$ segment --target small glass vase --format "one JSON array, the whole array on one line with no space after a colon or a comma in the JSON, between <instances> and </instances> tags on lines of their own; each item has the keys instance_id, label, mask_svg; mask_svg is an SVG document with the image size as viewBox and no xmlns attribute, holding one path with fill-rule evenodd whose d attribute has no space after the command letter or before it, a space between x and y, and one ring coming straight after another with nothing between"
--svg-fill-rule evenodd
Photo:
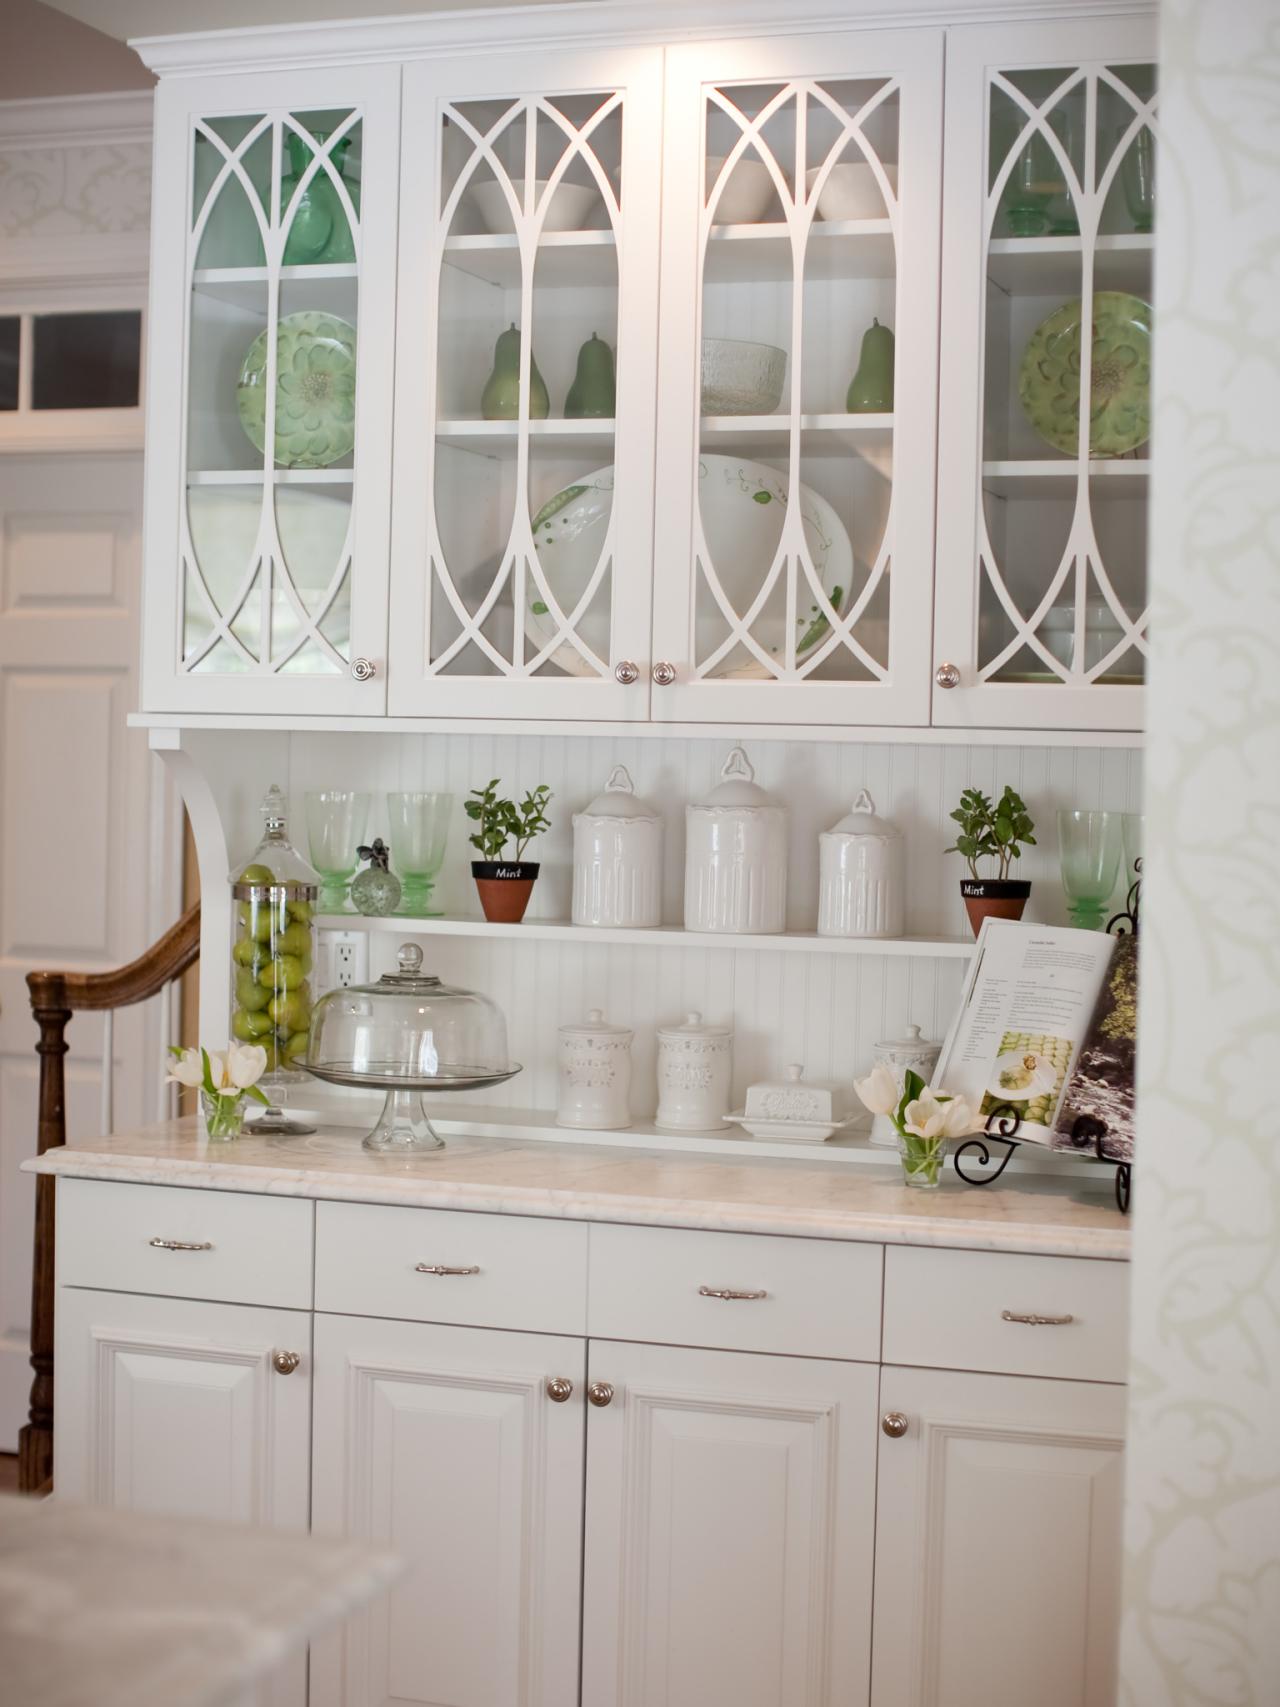
<instances>
[{"instance_id":1,"label":"small glass vase","mask_svg":"<svg viewBox=\"0 0 1280 1707\"><path fill-rule=\"evenodd\" d=\"M227 1141L237 1139L242 1133L245 1109L245 1098L243 1093L222 1095L212 1094L202 1088L200 1096L205 1134L210 1141Z\"/></svg>"},{"instance_id":2,"label":"small glass vase","mask_svg":"<svg viewBox=\"0 0 1280 1707\"><path fill-rule=\"evenodd\" d=\"M939 1186L946 1153L946 1140L942 1138L922 1138L912 1135L899 1134L898 1145L905 1185L917 1189L935 1189Z\"/></svg>"}]
</instances>

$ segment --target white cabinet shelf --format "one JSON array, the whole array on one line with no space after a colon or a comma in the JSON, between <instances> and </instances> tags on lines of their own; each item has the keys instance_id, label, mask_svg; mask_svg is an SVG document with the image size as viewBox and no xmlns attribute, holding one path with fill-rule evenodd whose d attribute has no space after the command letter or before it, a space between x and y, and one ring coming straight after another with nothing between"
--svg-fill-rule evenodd
<instances>
[{"instance_id":1,"label":"white cabinet shelf","mask_svg":"<svg viewBox=\"0 0 1280 1707\"><path fill-rule=\"evenodd\" d=\"M1080 236L1053 237L992 239L987 255L987 276L990 281L1009 295L1080 295L1083 250ZM1128 291L1141 295L1151 291L1154 238L1149 234L1132 233L1098 237L1093 247L1094 288Z\"/></svg>"},{"instance_id":2,"label":"white cabinet shelf","mask_svg":"<svg viewBox=\"0 0 1280 1707\"><path fill-rule=\"evenodd\" d=\"M544 232L539 241L536 264L538 285L571 287L617 284L617 247L614 233L609 230ZM515 232L494 234L450 236L444 242L445 264L501 289L519 288L522 274L522 252Z\"/></svg>"},{"instance_id":3,"label":"white cabinet shelf","mask_svg":"<svg viewBox=\"0 0 1280 1707\"><path fill-rule=\"evenodd\" d=\"M804 275L810 281L894 278L895 266L894 237L889 218L820 222L810 225L805 254ZM792 280L794 263L790 226L780 223L714 225L709 234L708 266L718 280L774 283Z\"/></svg>"},{"instance_id":4,"label":"white cabinet shelf","mask_svg":"<svg viewBox=\"0 0 1280 1707\"><path fill-rule=\"evenodd\" d=\"M841 450L879 459L892 450L894 418L893 414L808 413L800 415L801 451L808 455ZM705 448L716 451L735 451L752 455L786 453L790 443L790 417L786 415L761 416L705 416L701 418L701 441Z\"/></svg>"},{"instance_id":5,"label":"white cabinet shelf","mask_svg":"<svg viewBox=\"0 0 1280 1707\"><path fill-rule=\"evenodd\" d=\"M278 466L268 474L264 469L190 470L186 476L186 485L193 486L260 485L270 478L275 484L351 484L354 479L354 469L350 467L332 466L320 468L287 468Z\"/></svg>"},{"instance_id":6,"label":"white cabinet shelf","mask_svg":"<svg viewBox=\"0 0 1280 1707\"><path fill-rule=\"evenodd\" d=\"M1079 464L1072 459L986 460L982 470L982 484L986 491L1003 498L1070 497L1080 472ZM1150 465L1149 458L1092 460L1086 466L1088 480L1101 482L1100 495L1145 497L1148 489Z\"/></svg>"},{"instance_id":7,"label":"white cabinet shelf","mask_svg":"<svg viewBox=\"0 0 1280 1707\"><path fill-rule=\"evenodd\" d=\"M479 917L414 918L405 916L371 917L349 913L316 917L319 929L355 929L406 936L428 935L520 938L524 940L566 942L577 944L702 948L750 952L765 951L967 960L973 952L973 939L956 937L844 938L821 936L814 932L737 935L688 931L674 926L644 929L584 927L564 921L528 919L516 924L493 923Z\"/></svg>"},{"instance_id":8,"label":"white cabinet shelf","mask_svg":"<svg viewBox=\"0 0 1280 1707\"><path fill-rule=\"evenodd\" d=\"M451 419L439 421L436 430L436 443L496 458L515 458L518 449L520 423L514 420ZM612 455L614 443L614 421L610 418L575 419L549 418L527 422L527 432L531 442L563 444L568 451L588 450Z\"/></svg>"}]
</instances>

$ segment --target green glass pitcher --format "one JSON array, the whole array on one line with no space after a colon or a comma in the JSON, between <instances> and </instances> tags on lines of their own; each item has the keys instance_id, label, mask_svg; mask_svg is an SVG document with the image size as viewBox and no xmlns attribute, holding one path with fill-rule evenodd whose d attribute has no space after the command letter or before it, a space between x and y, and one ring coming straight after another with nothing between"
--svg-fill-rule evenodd
<instances>
[{"instance_id":1,"label":"green glass pitcher","mask_svg":"<svg viewBox=\"0 0 1280 1707\"><path fill-rule=\"evenodd\" d=\"M283 256L284 265L354 262L355 256L353 234L339 192L323 166L317 170L294 205ZM315 153L308 140L293 132L287 138L291 171L282 178L280 188L282 217ZM351 139L346 136L334 143L328 155L334 171L345 181L344 163ZM322 145L327 137L318 134L316 141Z\"/></svg>"}]
</instances>

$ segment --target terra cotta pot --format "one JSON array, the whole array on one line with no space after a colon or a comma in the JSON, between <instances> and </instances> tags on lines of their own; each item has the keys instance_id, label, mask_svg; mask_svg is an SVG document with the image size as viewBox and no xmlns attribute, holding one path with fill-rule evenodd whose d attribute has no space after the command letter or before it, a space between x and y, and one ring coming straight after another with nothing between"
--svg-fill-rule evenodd
<instances>
[{"instance_id":1,"label":"terra cotta pot","mask_svg":"<svg viewBox=\"0 0 1280 1707\"><path fill-rule=\"evenodd\" d=\"M1020 919L1030 894L1031 885L1029 880L965 879L959 883L969 921L975 937L979 934L984 919L988 917L1015 920Z\"/></svg>"},{"instance_id":2,"label":"terra cotta pot","mask_svg":"<svg viewBox=\"0 0 1280 1707\"><path fill-rule=\"evenodd\" d=\"M486 919L491 922L514 923L523 919L540 866L539 862L489 861L473 861L471 868Z\"/></svg>"}]
</instances>

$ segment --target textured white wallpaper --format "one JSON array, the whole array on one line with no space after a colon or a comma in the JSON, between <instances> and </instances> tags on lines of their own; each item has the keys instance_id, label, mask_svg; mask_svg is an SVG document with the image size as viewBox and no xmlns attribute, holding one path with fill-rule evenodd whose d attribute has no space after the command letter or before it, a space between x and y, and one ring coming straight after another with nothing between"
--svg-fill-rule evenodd
<instances>
[{"instance_id":1,"label":"textured white wallpaper","mask_svg":"<svg viewBox=\"0 0 1280 1707\"><path fill-rule=\"evenodd\" d=\"M1280 1700L1280 1125L1275 1110L1280 1041L1280 151L1280 7L1275 0L1165 0L1162 59L1163 150L1159 177L1152 630L1154 639L1147 767L1147 878L1140 1053L1140 1160L1137 1167L1132 1380L1121 1698L1127 1707L1274 1707Z\"/></svg>"},{"instance_id":2,"label":"textured white wallpaper","mask_svg":"<svg viewBox=\"0 0 1280 1707\"><path fill-rule=\"evenodd\" d=\"M146 141L4 151L0 156L0 238L146 232L149 224L151 160L151 145Z\"/></svg>"}]
</instances>

